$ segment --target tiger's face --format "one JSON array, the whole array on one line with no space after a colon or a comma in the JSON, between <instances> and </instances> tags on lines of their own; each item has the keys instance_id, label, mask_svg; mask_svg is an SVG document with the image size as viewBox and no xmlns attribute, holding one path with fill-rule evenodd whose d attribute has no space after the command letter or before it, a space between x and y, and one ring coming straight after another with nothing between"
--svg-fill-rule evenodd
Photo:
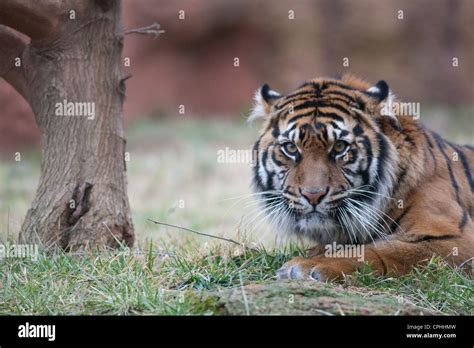
<instances>
[{"instance_id":1,"label":"tiger's face","mask_svg":"<svg viewBox=\"0 0 474 348\"><path fill-rule=\"evenodd\" d=\"M387 99L389 92L387 84L382 80L371 88L367 83L346 75L341 80L317 79L307 82L291 94L283 96L264 85L256 94L256 104L249 119L261 118L264 122L262 133L254 146L257 156L253 176L253 184L263 208L269 218L282 230L299 234L321 243L352 243L367 242L386 230L379 223L393 187L394 169L397 159L396 151L389 138L384 135L380 126L382 101Z\"/></svg>"}]
</instances>

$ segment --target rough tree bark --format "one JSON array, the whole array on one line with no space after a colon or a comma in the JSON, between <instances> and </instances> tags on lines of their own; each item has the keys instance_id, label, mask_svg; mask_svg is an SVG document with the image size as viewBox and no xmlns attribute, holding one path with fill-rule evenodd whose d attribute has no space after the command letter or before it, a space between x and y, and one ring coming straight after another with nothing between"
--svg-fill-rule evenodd
<instances>
[{"instance_id":1,"label":"rough tree bark","mask_svg":"<svg viewBox=\"0 0 474 348\"><path fill-rule=\"evenodd\" d=\"M125 139L122 118L122 108L125 92L125 85L121 67L123 36L121 21L121 2L113 0L76 1L72 0L0 0L0 71L0 75L16 89L29 103L34 113L41 135L43 154L40 179L35 198L22 226L20 236L22 242L35 243L40 242L46 246L57 245L67 250L75 250L89 245L116 247L120 241L130 246L134 243L134 234L127 193L125 154ZM73 116L58 116L58 103L94 103L95 116L81 116L81 111ZM31 38L31 43L27 44L6 26L25 34ZM16 57L21 58L21 67L14 66Z\"/></svg>"}]
</instances>

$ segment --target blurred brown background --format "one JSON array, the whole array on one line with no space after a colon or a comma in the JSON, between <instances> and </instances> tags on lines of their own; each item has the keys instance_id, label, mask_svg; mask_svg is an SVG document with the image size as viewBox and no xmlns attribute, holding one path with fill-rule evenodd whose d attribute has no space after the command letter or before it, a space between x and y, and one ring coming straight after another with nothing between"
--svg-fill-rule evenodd
<instances>
[{"instance_id":1,"label":"blurred brown background","mask_svg":"<svg viewBox=\"0 0 474 348\"><path fill-rule=\"evenodd\" d=\"M155 40L149 36L128 35L125 41L124 57L131 57L131 66L123 69L134 76L127 83L127 97L125 105L125 116L127 120L137 117L176 115L180 104L185 106L187 115L199 117L219 117L242 118L250 105L254 91L264 82L270 83L273 88L282 92L288 92L304 80L316 76L333 76L347 72L352 72L375 82L384 78L399 97L436 106L471 106L474 95L474 0L418 0L392 1L366 0L270 1L124 0L124 28L145 26L157 21L166 32ZM0 79L0 152L7 153L38 145L39 137L32 113L25 101L4 81ZM452 67L452 57L459 58L459 67ZM349 58L349 67L343 67L343 57ZM239 58L239 67L234 67L235 57ZM184 11L184 19L179 18L180 10Z\"/></svg>"}]
</instances>

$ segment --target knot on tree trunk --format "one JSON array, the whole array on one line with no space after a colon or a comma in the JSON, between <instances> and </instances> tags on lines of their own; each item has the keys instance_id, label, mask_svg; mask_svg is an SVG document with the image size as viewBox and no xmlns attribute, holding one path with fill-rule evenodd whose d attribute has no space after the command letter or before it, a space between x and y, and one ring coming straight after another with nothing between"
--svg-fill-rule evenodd
<instances>
[{"instance_id":1,"label":"knot on tree trunk","mask_svg":"<svg viewBox=\"0 0 474 348\"><path fill-rule=\"evenodd\" d=\"M88 212L90 208L90 196L93 186L90 182L85 182L81 185L76 185L69 206L67 220L70 227L76 224L78 220Z\"/></svg>"}]
</instances>

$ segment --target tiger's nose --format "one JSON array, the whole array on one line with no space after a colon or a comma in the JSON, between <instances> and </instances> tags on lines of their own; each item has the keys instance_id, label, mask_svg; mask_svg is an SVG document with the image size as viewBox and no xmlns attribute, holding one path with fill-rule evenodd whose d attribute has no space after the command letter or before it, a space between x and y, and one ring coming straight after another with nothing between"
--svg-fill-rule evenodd
<instances>
[{"instance_id":1,"label":"tiger's nose","mask_svg":"<svg viewBox=\"0 0 474 348\"><path fill-rule=\"evenodd\" d=\"M306 188L302 189L301 193L311 205L315 206L318 205L327 194L329 190L329 187L327 187L326 190L321 189L317 188L312 188L308 189Z\"/></svg>"}]
</instances>

